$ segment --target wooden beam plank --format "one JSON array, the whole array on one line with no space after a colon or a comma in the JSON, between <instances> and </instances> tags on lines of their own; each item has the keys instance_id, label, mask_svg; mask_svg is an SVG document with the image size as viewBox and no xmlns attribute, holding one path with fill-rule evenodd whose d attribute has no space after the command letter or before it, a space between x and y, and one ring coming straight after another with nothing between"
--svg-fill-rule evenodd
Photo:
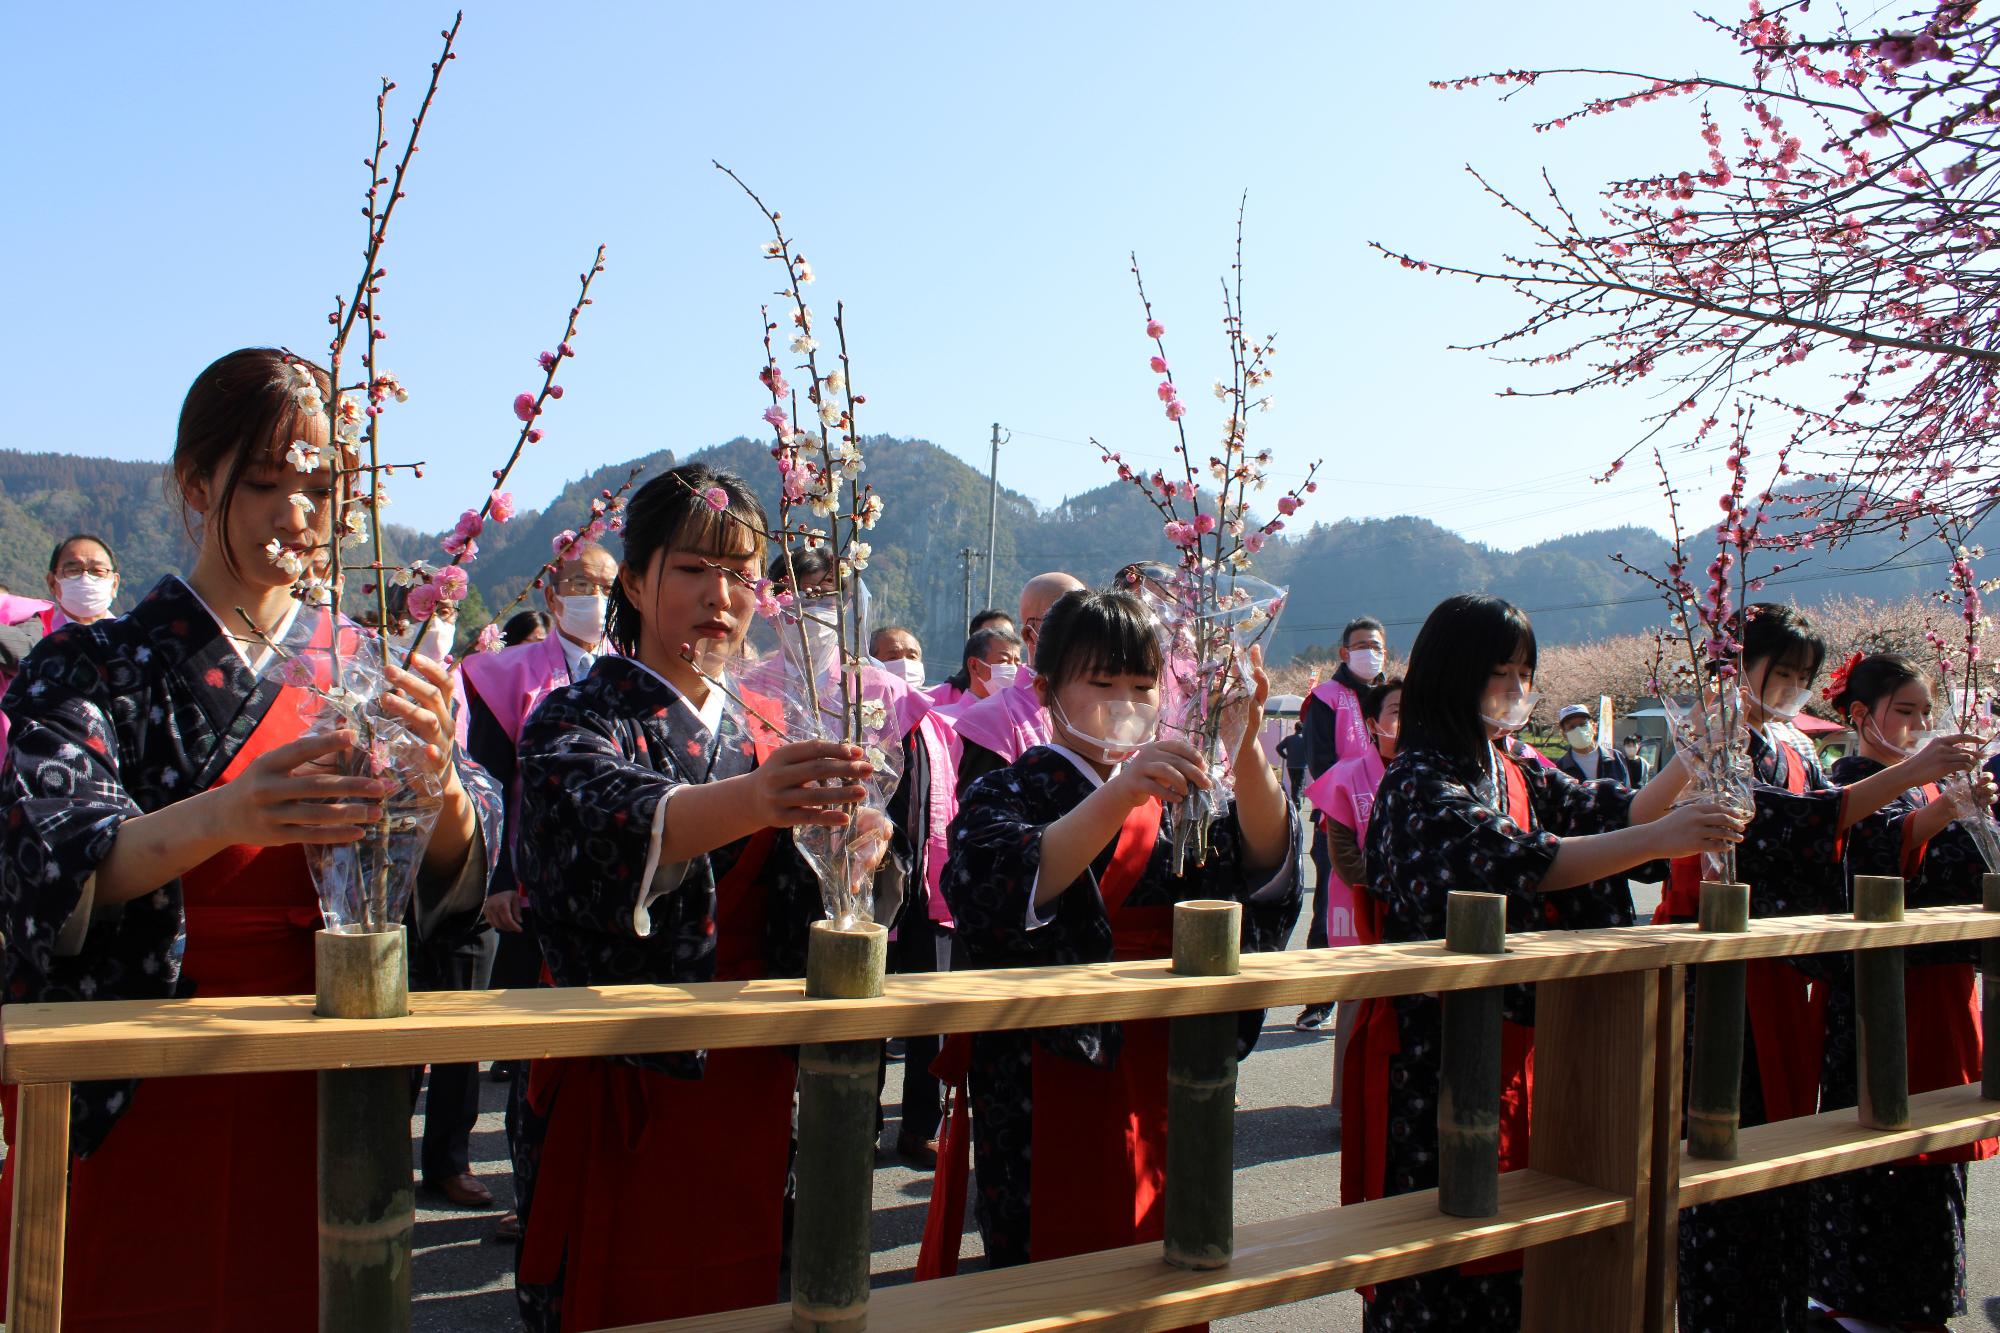
<instances>
[{"instance_id":1,"label":"wooden beam plank","mask_svg":"<svg viewBox=\"0 0 2000 1333\"><path fill-rule=\"evenodd\" d=\"M1972 906L1914 910L1903 923L1857 923L1847 916L1759 919L1745 935L1706 936L1686 925L1509 935L1506 955L1452 955L1438 941L1253 955L1230 977L1174 976L1166 961L893 976L877 1001L807 1001L801 980L551 990L437 993L412 997L412 1014L394 1020L348 1020L314 1017L311 996L10 1006L3 1032L5 1077L18 1083L516 1059L868 1039L933 1032L965 1032L1202 1013L1630 972L1713 959L1779 956L2000 936L2000 916Z\"/></svg>"},{"instance_id":2,"label":"wooden beam plank","mask_svg":"<svg viewBox=\"0 0 2000 1333\"><path fill-rule=\"evenodd\" d=\"M69 1157L70 1087L66 1082L22 1087L18 1104L18 1124L13 1145L14 1173L6 1327L14 1333L58 1333L62 1326L62 1311Z\"/></svg>"},{"instance_id":3,"label":"wooden beam plank","mask_svg":"<svg viewBox=\"0 0 2000 1333\"><path fill-rule=\"evenodd\" d=\"M1149 1333L1296 1301L1620 1224L1631 1213L1628 1199L1528 1170L1503 1176L1500 1214L1493 1219L1455 1220L1440 1216L1433 1190L1239 1228L1233 1264L1221 1270L1191 1271L1168 1266L1155 1243L875 1290L871 1298L868 1333L1031 1333L1072 1328ZM630 1326L615 1333L790 1333L790 1306L773 1305L698 1318Z\"/></svg>"},{"instance_id":4,"label":"wooden beam plank","mask_svg":"<svg viewBox=\"0 0 2000 1333\"><path fill-rule=\"evenodd\" d=\"M1618 1226L1580 1234L1531 1249L1525 1255L1522 1327L1553 1332L1604 1333L1642 1328L1650 1225L1656 1064L1652 1042L1657 1039L1661 971L1648 971L1543 984L1536 991L1535 1079L1530 1164L1535 1171L1633 1198L1631 1214Z\"/></svg>"},{"instance_id":5,"label":"wooden beam plank","mask_svg":"<svg viewBox=\"0 0 2000 1333\"><path fill-rule=\"evenodd\" d=\"M1715 1163L1682 1155L1679 1200L1681 1208L1896 1160L1920 1152L1945 1148L2000 1135L2000 1103L1983 1099L1978 1083L1910 1096L1908 1128L1888 1131L1863 1127L1851 1107L1741 1130L1739 1159Z\"/></svg>"}]
</instances>

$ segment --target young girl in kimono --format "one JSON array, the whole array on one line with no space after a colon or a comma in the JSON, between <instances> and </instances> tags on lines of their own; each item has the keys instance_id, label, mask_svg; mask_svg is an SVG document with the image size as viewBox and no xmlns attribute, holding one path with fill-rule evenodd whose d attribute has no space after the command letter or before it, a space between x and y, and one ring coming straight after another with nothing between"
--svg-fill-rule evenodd
<instances>
[{"instance_id":1,"label":"young girl in kimono","mask_svg":"<svg viewBox=\"0 0 2000 1333\"><path fill-rule=\"evenodd\" d=\"M296 440L326 446L325 373L277 349L245 349L220 358L194 381L181 412L171 475L188 513L199 518L193 570L163 578L127 617L59 628L31 654L5 697L13 744L0 784L0 932L4 935L7 1002L311 994L319 907L302 846L357 841L395 782L327 774L316 766L354 741L348 733L302 739L301 691L262 669L274 655L258 634L291 650L326 645L335 629L323 610L300 603L273 552L314 561L323 550L335 506L326 468L302 474L286 456ZM316 1080L310 1071L75 1084L65 1271L66 1329L310 1329L317 1319ZM422 738L445 780L445 803L424 858L412 911L419 935L462 926L479 910L499 834L499 794L484 773L455 753L448 678L440 664L420 658L398 672L387 708ZM9 1216L14 1158L0 1179L0 1217ZM15 1134L9 1089L6 1133Z\"/></svg>"},{"instance_id":2,"label":"young girl in kimono","mask_svg":"<svg viewBox=\"0 0 2000 1333\"><path fill-rule=\"evenodd\" d=\"M1812 1184L1812 1296L1835 1313L1897 1326L1941 1326L1966 1310L1967 1162L1994 1155L1992 1139L1830 1177ZM1847 862L1852 873L1903 876L1911 907L1978 903L1985 864L1971 837L1958 822L1958 805L1928 784L1906 790L1851 830ZM1908 1083L1912 1093L1962 1085L1980 1078L1982 1042L1973 945L1929 945L1907 951ZM1826 696L1859 737L1859 752L1837 760L1829 775L1835 783L1854 783L1902 762L1918 751L1932 726L1932 684L1916 664L1897 654L1856 655L1835 672ZM1856 1104L1857 1054L1850 954L1827 955L1826 1048L1821 1081L1821 1111ZM1989 808L1994 798L1992 779L1981 774L1972 799Z\"/></svg>"},{"instance_id":3,"label":"young girl in kimono","mask_svg":"<svg viewBox=\"0 0 2000 1333\"><path fill-rule=\"evenodd\" d=\"M1742 647L1741 703L1755 778L1755 815L1736 856L1736 878L1750 886L1752 917L1846 911L1846 845L1849 829L1911 788L1970 767L1969 738L1940 737L1907 759L1841 786L1829 781L1802 735L1790 724L1809 696L1826 654L1825 642L1803 614L1790 605L1753 603L1730 627ZM1683 1333L1755 1333L1804 1327L1810 1266L1810 1193L1805 1187L1787 1187L1684 1209L1679 1227L1678 1318ZM1841 965L1829 954L1796 960L1754 959L1746 967L1746 1014L1740 1124L1746 1127L1816 1113L1825 1033L1823 982ZM1696 920L1702 871L1699 857L1676 862L1655 920Z\"/></svg>"},{"instance_id":4,"label":"young girl in kimono","mask_svg":"<svg viewBox=\"0 0 2000 1333\"><path fill-rule=\"evenodd\" d=\"M823 915L819 886L793 846L793 826L844 826L871 770L858 747L820 741L770 746L757 722L688 660L736 655L752 619L764 554L764 511L741 479L691 463L648 481L627 506L624 559L611 600L610 633L622 655L602 657L586 678L551 692L520 735L519 881L534 903L540 945L558 987L702 982L804 974L808 926ZM524 1234L518 1258L519 1304L532 1330L583 1330L713 1312L777 1300L795 1064L784 1049L737 1049L535 1061L516 1167Z\"/></svg>"},{"instance_id":5,"label":"young girl in kimono","mask_svg":"<svg viewBox=\"0 0 2000 1333\"><path fill-rule=\"evenodd\" d=\"M1741 838L1741 822L1719 805L1699 802L1668 810L1684 782L1677 767L1638 793L1612 781L1580 782L1557 769L1516 761L1499 743L1525 722L1534 705L1535 637L1526 615L1497 597L1460 594L1433 610L1414 644L1403 690L1397 753L1387 767L1366 833L1367 884L1384 911L1383 937L1390 942L1444 937L1448 893L1458 888L1505 894L1509 931L1542 929L1544 901L1655 858L1721 848ZM1365 1001L1346 1060L1342 1203L1434 1188L1436 1184L1441 1005L1434 993ZM1519 1329L1521 1295L1518 1254L1379 1284L1367 1301L1363 1325L1372 1333L1433 1328L1465 1333ZM1503 1171L1526 1165L1532 988L1506 988L1501 1157Z\"/></svg>"},{"instance_id":6,"label":"young girl in kimono","mask_svg":"<svg viewBox=\"0 0 2000 1333\"><path fill-rule=\"evenodd\" d=\"M954 823L943 887L972 967L1018 967L1171 957L1172 904L1197 897L1242 900L1244 949L1282 949L1299 909L1297 821L1258 738L1268 684L1256 653L1250 663L1254 697L1226 717L1236 785L1234 805L1213 824L1208 862L1176 878L1169 870L1171 843L1163 808L1211 782L1204 762L1180 739L1155 739L1162 663L1154 622L1138 599L1124 592L1075 591L1056 602L1041 625L1035 686L1052 722L1055 738L970 786ZM970 1088L979 1222L990 1264L1008 1265L1160 1239L1163 1226L1167 1021L1150 1020L976 1034L971 1037ZM960 1209L926 1229L955 1256ZM952 1192L941 1187L933 1196L934 1212Z\"/></svg>"}]
</instances>

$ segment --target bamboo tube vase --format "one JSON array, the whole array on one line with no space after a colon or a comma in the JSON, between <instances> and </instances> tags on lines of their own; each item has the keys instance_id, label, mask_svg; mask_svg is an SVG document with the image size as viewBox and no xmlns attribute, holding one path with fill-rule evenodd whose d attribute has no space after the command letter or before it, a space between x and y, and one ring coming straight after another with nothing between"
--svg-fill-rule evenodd
<instances>
[{"instance_id":1,"label":"bamboo tube vase","mask_svg":"<svg viewBox=\"0 0 2000 1333\"><path fill-rule=\"evenodd\" d=\"M2000 1033L2000 937L1982 941L1982 1029L1984 1033ZM2000 1059L1982 1059L1982 1096L1988 1100L2000 1100ZM1982 877L1982 906L1987 912L2000 912L2000 874L1988 873Z\"/></svg>"},{"instance_id":2,"label":"bamboo tube vase","mask_svg":"<svg viewBox=\"0 0 2000 1333\"><path fill-rule=\"evenodd\" d=\"M1905 954L1902 948L1867 948L1854 951L1855 1014L1856 1018L1858 1109L1860 1124L1871 1129L1896 1130L1909 1125L1905 972ZM1891 922L1904 919L1905 882L1901 877L1856 875L1853 881L1853 908L1856 921Z\"/></svg>"},{"instance_id":3,"label":"bamboo tube vase","mask_svg":"<svg viewBox=\"0 0 2000 1333\"><path fill-rule=\"evenodd\" d=\"M1237 1014L1225 1011L1172 1018L1169 1035L1167 1168L1165 1184L1164 1257L1168 1264L1182 1269L1207 1270L1228 1266L1233 1256L1233 1125L1237 1080ZM1238 973L1242 906L1234 901L1198 900L1176 904L1173 916L1173 973L1186 976L1229 976Z\"/></svg>"},{"instance_id":4,"label":"bamboo tube vase","mask_svg":"<svg viewBox=\"0 0 2000 1333\"><path fill-rule=\"evenodd\" d=\"M406 1066L321 1071L318 1075L319 1328L325 1333L364 1329L397 1333L411 1328L411 1260L415 1197L410 1157L411 1079ZM400 929L350 934L321 930L315 935L317 1014L328 1019L400 1018L408 1013L407 935Z\"/></svg>"},{"instance_id":5,"label":"bamboo tube vase","mask_svg":"<svg viewBox=\"0 0 2000 1333\"><path fill-rule=\"evenodd\" d=\"M1708 1160L1737 1159L1744 1055L1746 964L1742 962L1711 962L1696 965L1692 1055L1688 1077L1687 1138L1689 1155ZM1740 933L1748 931L1750 892L1746 884L1703 881L1700 887L1699 928L1703 933Z\"/></svg>"},{"instance_id":6,"label":"bamboo tube vase","mask_svg":"<svg viewBox=\"0 0 2000 1333\"><path fill-rule=\"evenodd\" d=\"M857 1333L866 1328L870 1269L873 1172L877 1142L878 1071L883 1043L877 1040L808 1044L801 1048L795 1215L791 1270L792 1328L799 1333ZM810 931L806 995L818 999L874 999L883 994L888 929L878 923L863 923L843 929L830 920L815 921Z\"/></svg>"},{"instance_id":7,"label":"bamboo tube vase","mask_svg":"<svg viewBox=\"0 0 2000 1333\"><path fill-rule=\"evenodd\" d=\"M1438 1104L1439 1210L1446 1215L1472 1218L1491 1217L1498 1213L1502 1036L1501 989L1489 987L1448 992L1443 997L1441 1076ZM1505 952L1505 896L1473 892L1450 892L1447 902L1446 948L1453 953L1498 954Z\"/></svg>"}]
</instances>

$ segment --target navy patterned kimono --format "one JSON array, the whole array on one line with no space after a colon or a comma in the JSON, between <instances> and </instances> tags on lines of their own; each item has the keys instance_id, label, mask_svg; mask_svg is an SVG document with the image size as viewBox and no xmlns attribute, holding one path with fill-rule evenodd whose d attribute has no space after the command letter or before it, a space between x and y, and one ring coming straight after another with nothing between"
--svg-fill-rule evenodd
<instances>
[{"instance_id":1,"label":"navy patterned kimono","mask_svg":"<svg viewBox=\"0 0 2000 1333\"><path fill-rule=\"evenodd\" d=\"M1966 1168L1963 1150L1935 1160L1897 1162L1834 1176L1812 1184L1812 1293L1815 1299L1841 1313L1882 1322L1942 1323L1966 1311ZM1928 793L1914 788L1850 829L1848 862L1851 873L1905 876L1907 905L1914 907L1979 902L1984 862L1969 834L1953 822L1919 848L1906 844L1905 821L1928 802ZM1938 944L1909 950L1911 1091L1944 1085L1926 1069L1940 1069L1954 1083L1976 1077L1978 1028L1971 1007L1976 944ZM1827 1036L1821 1088L1821 1110L1851 1107L1857 1103L1857 1048L1850 954L1837 954L1827 975ZM1832 780L1849 785L1882 770L1880 762L1853 754L1833 765Z\"/></svg>"},{"instance_id":2,"label":"navy patterned kimono","mask_svg":"<svg viewBox=\"0 0 2000 1333\"><path fill-rule=\"evenodd\" d=\"M685 1051L537 1063L514 1165L524 1233L519 1291L523 1317L532 1329L589 1328L775 1300L790 1109L791 1057L774 1051ZM767 831L683 862L656 864L663 806L682 787L751 773L756 751L735 704L726 705L713 733L664 679L629 657L605 657L585 680L551 693L524 726L519 747L522 821L515 858L521 884L534 903L540 944L557 986L597 986L804 975L809 924L825 915L818 882L797 853L789 831ZM728 1303L689 1307L616 1265L628 1261L663 1270L665 1253L703 1264L700 1236L678 1249L659 1229L723 1223L746 1216L770 1219L769 1236L753 1224L740 1272L714 1257L711 1292ZM571 1096L630 1101L621 1144L596 1136L617 1163L600 1154L570 1171L591 1175L590 1191L559 1174L554 1120ZM718 1089L748 1089L745 1115L756 1115L721 1153L687 1117L707 1113L698 1093L719 1067L725 1072ZM713 1213L677 1208L645 1175L679 1169L687 1197L712 1201ZM562 1219L536 1231L536 1210L553 1189L564 1202ZM533 1261L538 1234L552 1235L559 1266ZM687 1172L711 1166L726 1174L708 1187L686 1186ZM579 1081L536 1092L556 1071ZM601 1242L590 1229L601 1224L625 1229ZM745 888L719 899L718 886Z\"/></svg>"},{"instance_id":3,"label":"navy patterned kimono","mask_svg":"<svg viewBox=\"0 0 2000 1333\"><path fill-rule=\"evenodd\" d=\"M1805 1327L1810 1245L1810 1195L1806 1186L1790 1186L1682 1210L1679 1231L1678 1320L1682 1333L1788 1333ZM1752 917L1836 912L1846 908L1845 839L1839 832L1840 789L1827 780L1815 757L1753 730L1748 745L1757 783L1754 818L1737 850L1737 874L1750 888ZM1798 960L1759 960L1749 965L1740 1124L1747 1127L1811 1112L1816 1104L1823 1029L1816 986L1810 1007L1799 1003L1808 976L1818 982L1833 968L1828 956ZM1689 969L1687 1035L1691 1060L1693 971ZM1760 1059L1759 1031L1778 1037ZM1781 1070L1785 1084L1770 1087L1765 1071ZM1769 992L1785 1003L1767 1004L1759 998Z\"/></svg>"},{"instance_id":4,"label":"navy patterned kimono","mask_svg":"<svg viewBox=\"0 0 2000 1333\"><path fill-rule=\"evenodd\" d=\"M5 998L11 1002L184 998L201 992L201 978L181 971L187 929L179 880L113 909L92 911L82 898L124 819L163 808L212 787L270 710L281 686L253 674L210 612L178 576L164 577L127 616L90 625L69 624L40 643L6 693L4 707L12 723L11 747L0 780L0 932L5 935ZM501 796L487 773L461 753L456 759L462 784L477 810L480 838L462 871L447 882L419 879L411 918L423 936L466 925L484 900L491 856L501 847ZM99 1146L132 1096L137 1081L76 1083L72 1097L72 1149L83 1158ZM320 627L321 613L302 606L282 646L305 648Z\"/></svg>"},{"instance_id":5,"label":"navy patterned kimono","mask_svg":"<svg viewBox=\"0 0 2000 1333\"><path fill-rule=\"evenodd\" d=\"M1406 748L1390 763L1381 785L1366 844L1370 888L1383 905L1384 942L1444 938L1448 892L1461 889L1505 894L1508 931L1533 931L1547 926L1546 897L1537 888L1555 859L1561 838L1615 830L1626 824L1632 792L1614 780L1580 782L1557 769L1529 762L1515 764L1525 783L1529 820L1525 828L1503 813L1506 797L1484 764L1469 764L1435 749ZM1345 1117L1344 1174L1372 1170L1368 1139L1379 1145L1382 1176L1343 1190L1343 1198L1394 1195L1432 1188L1437 1185L1437 1104L1441 1039L1441 1002L1436 994L1417 994L1389 1000L1377 1024L1392 1015L1395 1052L1388 1056L1385 1103ZM1449 1268L1379 1285L1365 1307L1364 1326L1373 1333L1432 1328L1463 1333L1520 1328L1521 1284L1519 1269L1471 1273ZM1532 986L1510 986L1502 993L1506 1020L1525 1027L1533 1024ZM1367 1058L1359 1031L1349 1059L1350 1109L1368 1082L1353 1072Z\"/></svg>"},{"instance_id":6,"label":"navy patterned kimono","mask_svg":"<svg viewBox=\"0 0 2000 1333\"><path fill-rule=\"evenodd\" d=\"M1033 908L1043 829L1080 805L1097 786L1075 760L1055 748L1036 745L1013 764L980 777L967 790L950 832L950 855L941 883L972 967L989 968L1091 963L1122 957L1099 885L1111 865L1117 839L1098 855L1087 872L1041 910ZM1126 1035L1119 1023L1087 1023L1054 1028L972 1035L970 1083L976 1184L975 1211L990 1264L1001 1267L1047 1256L1030 1255L1035 1050L1103 1071L1117 1067ZM1283 949L1300 909L1300 887L1295 873L1301 837L1296 814L1291 815L1290 846L1273 878L1259 885L1244 881L1241 829L1233 809L1213 825L1208 863L1176 879L1169 870L1171 845L1165 822L1123 908L1164 908L1189 899L1230 899L1244 903L1241 947L1247 952ZM1246 1055L1263 1020L1261 1011L1243 1015L1239 1052Z\"/></svg>"}]
</instances>

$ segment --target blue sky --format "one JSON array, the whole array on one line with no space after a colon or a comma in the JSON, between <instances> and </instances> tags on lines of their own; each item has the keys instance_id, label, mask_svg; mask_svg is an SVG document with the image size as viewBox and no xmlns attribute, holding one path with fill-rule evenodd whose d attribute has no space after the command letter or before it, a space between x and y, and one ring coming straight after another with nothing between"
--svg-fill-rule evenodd
<instances>
[{"instance_id":1,"label":"blue sky","mask_svg":"<svg viewBox=\"0 0 2000 1333\"><path fill-rule=\"evenodd\" d=\"M1276 410L1252 422L1283 477L1325 459L1311 518L1418 513L1502 547L1596 526L1664 518L1642 468L1605 487L1588 481L1638 430L1642 396L1498 400L1496 390L1533 379L1447 345L1504 331L1525 309L1505 292L1411 274L1370 254L1369 238L1456 260L1487 259L1521 238L1462 172L1468 161L1525 192L1545 164L1579 203L1603 179L1699 158L1690 104L1669 104L1542 136L1531 130L1592 85L1545 85L1505 104L1487 92L1435 93L1427 79L1522 65L1592 64L1665 73L1732 66L1735 54L1678 4L1357 6L1313 4L871 5L472 4L386 253L385 358L414 395L387 420L391 454L433 464L398 492L392 520L440 527L476 496L514 434L509 401L536 380L535 353L554 343L578 273L600 240L610 253L547 436L515 475L516 496L536 506L588 468L667 446L684 452L761 428L756 306L774 284L758 253L763 223L708 160L731 164L779 208L817 271L816 310L846 300L866 430L928 437L984 469L989 422L1009 427L1002 481L1047 504L1102 483L1090 434L1141 458L1169 451L1125 254L1138 250L1183 384L1204 386L1224 370L1216 280L1228 267L1236 197L1249 188L1248 324L1279 336ZM0 223L8 256L0 353L15 376L6 446L164 460L186 384L216 354L252 342L320 350L331 296L355 280L375 76L399 80L391 137L399 143L450 10L406 3L325 7L230 4L7 7L6 162L16 201ZM1219 428L1212 398L1191 398L1198 441Z\"/></svg>"}]
</instances>

